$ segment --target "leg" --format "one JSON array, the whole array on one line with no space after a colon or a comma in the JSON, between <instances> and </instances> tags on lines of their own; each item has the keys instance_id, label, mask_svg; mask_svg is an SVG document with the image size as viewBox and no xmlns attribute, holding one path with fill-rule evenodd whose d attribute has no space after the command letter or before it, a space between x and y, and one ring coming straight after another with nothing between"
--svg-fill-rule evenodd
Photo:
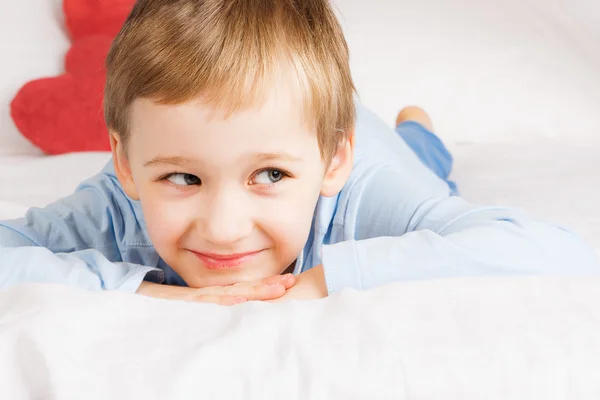
<instances>
[{"instance_id":1,"label":"leg","mask_svg":"<svg viewBox=\"0 0 600 400\"><path fill-rule=\"evenodd\" d=\"M448 180L452 167L453 160L451 155L439 138L433 132L433 125L429 116L424 110L418 107L405 107L398 115L396 122L396 131L416 154L423 163L439 177L446 181L453 195L458 193L456 185L453 181Z\"/></svg>"}]
</instances>

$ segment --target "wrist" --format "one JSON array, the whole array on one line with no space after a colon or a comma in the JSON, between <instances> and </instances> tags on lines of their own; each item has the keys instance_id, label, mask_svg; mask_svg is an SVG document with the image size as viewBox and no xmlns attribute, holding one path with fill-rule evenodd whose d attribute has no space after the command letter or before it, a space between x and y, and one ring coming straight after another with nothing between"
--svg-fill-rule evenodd
<instances>
[{"instance_id":1,"label":"wrist","mask_svg":"<svg viewBox=\"0 0 600 400\"><path fill-rule=\"evenodd\" d=\"M155 284L146 281L142 281L135 293L144 295L148 293L151 289L150 289L152 285L154 285Z\"/></svg>"},{"instance_id":2,"label":"wrist","mask_svg":"<svg viewBox=\"0 0 600 400\"><path fill-rule=\"evenodd\" d=\"M138 294L151 297L159 297L170 288L170 286L146 281L143 281L138 288L135 293Z\"/></svg>"},{"instance_id":3,"label":"wrist","mask_svg":"<svg viewBox=\"0 0 600 400\"><path fill-rule=\"evenodd\" d=\"M311 269L315 277L314 281L316 288L318 292L321 297L327 297L328 293L327 287L323 265L319 265Z\"/></svg>"}]
</instances>

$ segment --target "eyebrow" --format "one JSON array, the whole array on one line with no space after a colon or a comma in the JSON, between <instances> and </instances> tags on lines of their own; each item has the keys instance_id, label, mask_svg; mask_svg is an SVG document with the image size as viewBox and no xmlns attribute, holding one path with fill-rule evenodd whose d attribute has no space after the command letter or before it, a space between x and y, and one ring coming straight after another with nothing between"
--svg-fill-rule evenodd
<instances>
[{"instance_id":1,"label":"eyebrow","mask_svg":"<svg viewBox=\"0 0 600 400\"><path fill-rule=\"evenodd\" d=\"M166 165L179 166L188 165L192 163L192 160L188 158L179 156L158 156L144 163L144 167L150 167ZM275 161L279 161L298 162L302 161L301 159L287 154L281 153L256 153L253 157L261 162Z\"/></svg>"},{"instance_id":2,"label":"eyebrow","mask_svg":"<svg viewBox=\"0 0 600 400\"><path fill-rule=\"evenodd\" d=\"M260 161L279 161L298 162L302 161L301 159L288 154L278 153L259 153L254 155L254 157Z\"/></svg>"},{"instance_id":3,"label":"eyebrow","mask_svg":"<svg viewBox=\"0 0 600 400\"><path fill-rule=\"evenodd\" d=\"M178 156L157 156L151 160L144 163L144 167L165 165L180 166L188 164L192 162L189 158Z\"/></svg>"}]
</instances>

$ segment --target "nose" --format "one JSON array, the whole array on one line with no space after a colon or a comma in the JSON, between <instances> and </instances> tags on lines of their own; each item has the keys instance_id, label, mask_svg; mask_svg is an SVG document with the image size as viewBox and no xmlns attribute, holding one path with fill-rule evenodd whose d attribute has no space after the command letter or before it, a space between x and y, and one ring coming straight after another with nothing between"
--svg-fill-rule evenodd
<instances>
[{"instance_id":1,"label":"nose","mask_svg":"<svg viewBox=\"0 0 600 400\"><path fill-rule=\"evenodd\" d=\"M243 194L235 193L231 190L223 190L206 200L199 206L204 208L203 216L200 222L202 235L206 241L219 246L229 246L236 243L249 236L253 228L253 219L251 215L251 207Z\"/></svg>"}]
</instances>

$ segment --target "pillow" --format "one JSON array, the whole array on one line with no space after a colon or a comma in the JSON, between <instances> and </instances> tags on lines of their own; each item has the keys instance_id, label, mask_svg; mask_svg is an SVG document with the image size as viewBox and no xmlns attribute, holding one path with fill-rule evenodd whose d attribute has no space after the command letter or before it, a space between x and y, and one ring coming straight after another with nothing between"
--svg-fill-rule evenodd
<instances>
[{"instance_id":1,"label":"pillow","mask_svg":"<svg viewBox=\"0 0 600 400\"><path fill-rule=\"evenodd\" d=\"M73 152L96 151L110 151L109 136L103 117L102 104L106 75L104 61L113 40L132 8L134 0L107 0L100 2L96 0L64 0L63 8L72 43L70 50L66 55L65 73L55 77L49 77L33 80L22 87L11 103L11 114L13 121L22 134L45 153L54 155Z\"/></svg>"},{"instance_id":2,"label":"pillow","mask_svg":"<svg viewBox=\"0 0 600 400\"><path fill-rule=\"evenodd\" d=\"M69 40L63 28L61 5L61 0L21 0L2 3L0 15L0 37L4 38L0 43L0 51L3 61L0 65L0 155L29 155L40 154L39 150L22 137L11 119L9 106L12 99L17 92L26 82L41 77L58 75L63 69L63 63L64 55L69 46Z\"/></svg>"},{"instance_id":3,"label":"pillow","mask_svg":"<svg viewBox=\"0 0 600 400\"><path fill-rule=\"evenodd\" d=\"M450 144L460 142L535 142L551 139L573 142L600 142L600 11L600 2L587 0L454 0L372 0L367 7L363 0L335 0L349 42L354 78L362 101L392 124L399 109L410 104L420 105L431 113L436 130Z\"/></svg>"},{"instance_id":4,"label":"pillow","mask_svg":"<svg viewBox=\"0 0 600 400\"><path fill-rule=\"evenodd\" d=\"M134 0L64 0L63 7L66 23L72 42L71 47L66 57L64 74L54 77L47 77L33 80L22 87L11 103L11 114L13 121L23 136L47 154L58 154L88 151L110 151L108 131L103 117L102 104L106 73L104 62L110 48L113 38L118 32L133 6Z\"/></svg>"},{"instance_id":5,"label":"pillow","mask_svg":"<svg viewBox=\"0 0 600 400\"><path fill-rule=\"evenodd\" d=\"M11 103L11 115L15 124L23 135L46 154L55 155L74 152L95 151L110 151L109 136L103 116L103 93L106 77L104 62L112 41L111 36L93 35L76 40L66 55L66 70L64 74L54 77L33 80L22 87Z\"/></svg>"}]
</instances>

